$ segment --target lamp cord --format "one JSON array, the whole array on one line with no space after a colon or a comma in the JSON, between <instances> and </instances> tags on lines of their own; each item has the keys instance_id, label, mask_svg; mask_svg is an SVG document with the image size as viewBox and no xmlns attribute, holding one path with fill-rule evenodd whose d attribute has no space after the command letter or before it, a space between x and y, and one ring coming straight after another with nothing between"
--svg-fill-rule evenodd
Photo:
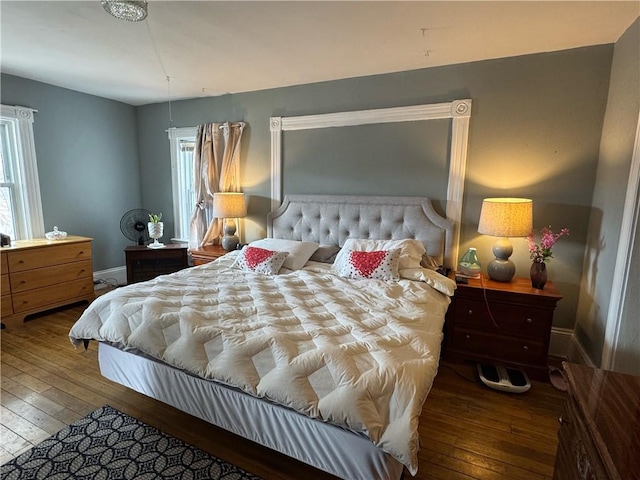
<instances>
[{"instance_id":1,"label":"lamp cord","mask_svg":"<svg viewBox=\"0 0 640 480\"><path fill-rule=\"evenodd\" d=\"M487 295L486 289L484 285L482 272L480 275L480 281L486 306L487 307L487 311L492 322L496 329L500 329L491 311L490 305L488 300Z\"/></svg>"}]
</instances>

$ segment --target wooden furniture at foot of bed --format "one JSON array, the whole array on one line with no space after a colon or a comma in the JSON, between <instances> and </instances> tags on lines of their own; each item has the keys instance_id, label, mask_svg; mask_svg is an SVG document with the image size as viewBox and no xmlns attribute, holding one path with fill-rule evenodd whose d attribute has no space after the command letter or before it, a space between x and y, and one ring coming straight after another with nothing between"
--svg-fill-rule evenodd
<instances>
[{"instance_id":1,"label":"wooden furniture at foot of bed","mask_svg":"<svg viewBox=\"0 0 640 480\"><path fill-rule=\"evenodd\" d=\"M11 246L3 247L1 253L2 277L0 282L2 294L1 312L2 322L6 327L18 326L22 324L26 316L80 301L91 301L95 298L94 293L93 280L91 238L76 236L69 236L62 240L35 239L31 240L14 241Z\"/></svg>"},{"instance_id":2,"label":"wooden furniture at foot of bed","mask_svg":"<svg viewBox=\"0 0 640 480\"><path fill-rule=\"evenodd\" d=\"M591 479L604 480L640 478L640 437L638 433L640 429L640 377L627 375L576 364L563 363L564 371L568 386L568 393L565 408L559 419L558 445L553 480Z\"/></svg>"}]
</instances>

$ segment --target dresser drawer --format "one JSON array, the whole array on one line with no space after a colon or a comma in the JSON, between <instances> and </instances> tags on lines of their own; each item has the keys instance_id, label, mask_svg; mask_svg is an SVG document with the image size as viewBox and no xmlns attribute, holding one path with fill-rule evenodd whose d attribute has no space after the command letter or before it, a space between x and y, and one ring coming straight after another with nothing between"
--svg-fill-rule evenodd
<instances>
[{"instance_id":1,"label":"dresser drawer","mask_svg":"<svg viewBox=\"0 0 640 480\"><path fill-rule=\"evenodd\" d=\"M85 260L80 262L75 262L38 269L19 272L11 275L11 291L15 294L21 292L57 284L58 283L71 281L85 278L92 277L92 264L91 260Z\"/></svg>"},{"instance_id":2,"label":"dresser drawer","mask_svg":"<svg viewBox=\"0 0 640 480\"><path fill-rule=\"evenodd\" d=\"M14 313L18 313L40 308L49 305L54 305L61 302L69 303L75 298L86 297L93 292L93 281L91 277L69 282L60 283L32 291L19 292L12 295L13 299L13 309Z\"/></svg>"},{"instance_id":3,"label":"dresser drawer","mask_svg":"<svg viewBox=\"0 0 640 480\"><path fill-rule=\"evenodd\" d=\"M465 326L477 330L492 332L499 331L503 334L511 334L539 341L543 341L549 333L554 312L543 309L538 309L527 306L511 305L495 302L491 304L491 316L484 301L462 298L456 301L455 314L456 325Z\"/></svg>"},{"instance_id":4,"label":"dresser drawer","mask_svg":"<svg viewBox=\"0 0 640 480\"><path fill-rule=\"evenodd\" d=\"M519 363L528 364L537 363L546 360L546 351L543 343L477 331L455 328L451 340L451 346L455 349L462 350L471 354L489 357L509 363Z\"/></svg>"},{"instance_id":5,"label":"dresser drawer","mask_svg":"<svg viewBox=\"0 0 640 480\"><path fill-rule=\"evenodd\" d=\"M1 295L10 295L11 292L9 275L5 274L2 274L0 280L0 285Z\"/></svg>"},{"instance_id":6,"label":"dresser drawer","mask_svg":"<svg viewBox=\"0 0 640 480\"><path fill-rule=\"evenodd\" d=\"M2 317L13 314L12 301L12 297L9 295L2 295L1 298L1 302L0 309Z\"/></svg>"},{"instance_id":7,"label":"dresser drawer","mask_svg":"<svg viewBox=\"0 0 640 480\"><path fill-rule=\"evenodd\" d=\"M9 270L8 271L7 254L6 252L2 252L0 256L1 272L1 274L8 274Z\"/></svg>"},{"instance_id":8,"label":"dresser drawer","mask_svg":"<svg viewBox=\"0 0 640 480\"><path fill-rule=\"evenodd\" d=\"M91 242L79 242L79 243L56 245L52 245L45 248L39 248L27 249L14 252L8 252L8 260L9 270L12 274L16 272L72 262L87 260L91 260Z\"/></svg>"}]
</instances>

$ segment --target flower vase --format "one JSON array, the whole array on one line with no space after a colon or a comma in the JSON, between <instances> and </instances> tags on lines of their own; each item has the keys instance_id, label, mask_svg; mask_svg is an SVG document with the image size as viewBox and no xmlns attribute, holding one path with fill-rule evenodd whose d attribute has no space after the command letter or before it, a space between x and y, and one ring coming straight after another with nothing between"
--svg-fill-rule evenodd
<instances>
[{"instance_id":1,"label":"flower vase","mask_svg":"<svg viewBox=\"0 0 640 480\"><path fill-rule=\"evenodd\" d=\"M163 222L148 222L148 228L149 236L155 241L148 245L149 248L162 248L166 246L162 243L158 242L158 239L162 237L163 233Z\"/></svg>"},{"instance_id":2,"label":"flower vase","mask_svg":"<svg viewBox=\"0 0 640 480\"><path fill-rule=\"evenodd\" d=\"M532 287L538 289L542 290L547 281L547 277L546 264L543 262L533 262L530 271L530 275Z\"/></svg>"}]
</instances>

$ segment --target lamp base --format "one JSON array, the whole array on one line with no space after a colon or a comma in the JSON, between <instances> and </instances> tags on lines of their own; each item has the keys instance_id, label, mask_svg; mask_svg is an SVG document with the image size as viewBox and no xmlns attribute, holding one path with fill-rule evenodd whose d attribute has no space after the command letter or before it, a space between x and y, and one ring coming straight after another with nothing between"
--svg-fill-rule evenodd
<instances>
[{"instance_id":1,"label":"lamp base","mask_svg":"<svg viewBox=\"0 0 640 480\"><path fill-rule=\"evenodd\" d=\"M239 244L239 237L235 235L226 235L226 234L222 237L221 241L221 245L225 250L229 251L236 250Z\"/></svg>"},{"instance_id":2,"label":"lamp base","mask_svg":"<svg viewBox=\"0 0 640 480\"><path fill-rule=\"evenodd\" d=\"M487 266L487 275L493 280L501 282L510 282L515 274L515 265L509 258L513 252L513 248L508 238L503 237L498 239L494 245L492 250L495 257Z\"/></svg>"},{"instance_id":3,"label":"lamp base","mask_svg":"<svg viewBox=\"0 0 640 480\"><path fill-rule=\"evenodd\" d=\"M510 282L515 274L515 265L511 260L492 259L487 266L487 273L490 278L495 281L502 282Z\"/></svg>"}]
</instances>

